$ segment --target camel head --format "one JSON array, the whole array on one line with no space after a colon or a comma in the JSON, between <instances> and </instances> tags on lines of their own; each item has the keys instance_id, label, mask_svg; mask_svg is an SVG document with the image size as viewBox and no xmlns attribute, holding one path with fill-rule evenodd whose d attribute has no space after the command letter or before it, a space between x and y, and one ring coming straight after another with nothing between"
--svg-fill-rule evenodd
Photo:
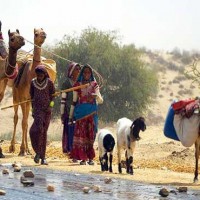
<instances>
[{"instance_id":1,"label":"camel head","mask_svg":"<svg viewBox=\"0 0 200 200\"><path fill-rule=\"evenodd\" d=\"M10 32L10 30L8 31L9 39L9 48L10 48L17 51L19 49L23 46L25 45L25 41L24 39L20 34L18 29L16 29L16 32Z\"/></svg>"},{"instance_id":2,"label":"camel head","mask_svg":"<svg viewBox=\"0 0 200 200\"><path fill-rule=\"evenodd\" d=\"M41 47L41 46L44 42L46 38L47 35L46 34L42 28L38 29L34 29L34 44L36 44L36 45Z\"/></svg>"}]
</instances>

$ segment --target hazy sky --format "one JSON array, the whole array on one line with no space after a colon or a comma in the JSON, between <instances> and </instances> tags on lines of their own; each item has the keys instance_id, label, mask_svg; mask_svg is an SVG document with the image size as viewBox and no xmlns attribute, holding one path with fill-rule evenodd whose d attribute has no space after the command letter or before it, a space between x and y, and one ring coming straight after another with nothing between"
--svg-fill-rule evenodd
<instances>
[{"instance_id":1,"label":"hazy sky","mask_svg":"<svg viewBox=\"0 0 200 200\"><path fill-rule=\"evenodd\" d=\"M65 34L78 34L84 29L90 27L94 27L99 30L108 31L117 30L122 38L121 40L123 44L127 44L134 43L138 47L142 47L144 46L149 49L164 50L171 50L176 47L187 50L200 50L200 27L199 23L200 17L200 0L1 0L0 3L1 7L0 18L3 24L3 33L6 40L8 39L7 34L8 28L12 31L19 29L20 33L28 40L33 41L33 32L34 28L43 28L47 34L47 38L45 43L51 44L57 40L61 40ZM26 44L25 50L32 49L31 45Z\"/></svg>"}]
</instances>

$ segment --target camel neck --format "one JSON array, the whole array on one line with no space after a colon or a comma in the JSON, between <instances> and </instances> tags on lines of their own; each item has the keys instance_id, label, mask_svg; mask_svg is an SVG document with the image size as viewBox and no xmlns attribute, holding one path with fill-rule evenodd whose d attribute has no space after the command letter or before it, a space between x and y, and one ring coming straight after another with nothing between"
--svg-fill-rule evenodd
<instances>
[{"instance_id":1,"label":"camel neck","mask_svg":"<svg viewBox=\"0 0 200 200\"><path fill-rule=\"evenodd\" d=\"M40 47L38 46L34 46L33 59L33 68L35 68L41 61L41 45Z\"/></svg>"},{"instance_id":2,"label":"camel neck","mask_svg":"<svg viewBox=\"0 0 200 200\"><path fill-rule=\"evenodd\" d=\"M6 72L8 75L13 74L14 70L15 70L16 62L17 54L17 50L10 48L9 49L8 62L6 68Z\"/></svg>"}]
</instances>

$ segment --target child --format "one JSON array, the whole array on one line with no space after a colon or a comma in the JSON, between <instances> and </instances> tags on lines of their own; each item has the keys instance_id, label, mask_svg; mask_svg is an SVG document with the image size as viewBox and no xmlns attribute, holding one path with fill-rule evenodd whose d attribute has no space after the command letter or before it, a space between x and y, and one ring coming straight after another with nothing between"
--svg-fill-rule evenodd
<instances>
[{"instance_id":1,"label":"child","mask_svg":"<svg viewBox=\"0 0 200 200\"><path fill-rule=\"evenodd\" d=\"M36 78L32 79L30 90L30 94L32 102L32 111L34 120L32 125L30 129L30 135L32 147L36 154L34 158L35 163L39 163L39 162L41 158L41 164L44 165L48 165L48 164L45 158L46 149L47 137L47 131L50 123L51 115L53 104L53 96L52 96L55 92L55 88L53 82L50 80L47 72L44 65L38 65L35 70L36 74Z\"/></svg>"}]
</instances>

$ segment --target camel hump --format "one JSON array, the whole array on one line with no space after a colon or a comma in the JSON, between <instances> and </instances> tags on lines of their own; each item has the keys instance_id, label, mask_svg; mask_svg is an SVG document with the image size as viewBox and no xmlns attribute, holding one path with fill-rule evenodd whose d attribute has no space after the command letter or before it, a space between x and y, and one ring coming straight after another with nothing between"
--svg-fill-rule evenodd
<instances>
[{"instance_id":1,"label":"camel hump","mask_svg":"<svg viewBox=\"0 0 200 200\"><path fill-rule=\"evenodd\" d=\"M28 61L28 53L27 52L23 50L19 50L17 54L17 63L19 67L20 69L20 67L25 65Z\"/></svg>"}]
</instances>

